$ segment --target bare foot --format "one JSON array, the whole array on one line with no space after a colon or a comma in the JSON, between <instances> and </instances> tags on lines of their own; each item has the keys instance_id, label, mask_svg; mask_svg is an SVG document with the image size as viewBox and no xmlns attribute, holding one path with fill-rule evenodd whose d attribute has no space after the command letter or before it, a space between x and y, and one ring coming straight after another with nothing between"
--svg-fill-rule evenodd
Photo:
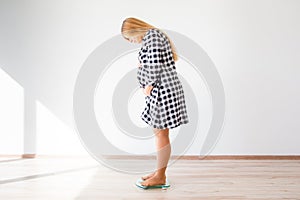
<instances>
[{"instance_id":1,"label":"bare foot","mask_svg":"<svg viewBox=\"0 0 300 200\"><path fill-rule=\"evenodd\" d=\"M140 177L144 180L146 180L154 176L156 172L153 172L153 173Z\"/></svg>"},{"instance_id":2,"label":"bare foot","mask_svg":"<svg viewBox=\"0 0 300 200\"><path fill-rule=\"evenodd\" d=\"M141 185L146 186L161 185L165 184L166 182L166 176L158 176L156 173L155 175L145 181L141 182Z\"/></svg>"}]
</instances>

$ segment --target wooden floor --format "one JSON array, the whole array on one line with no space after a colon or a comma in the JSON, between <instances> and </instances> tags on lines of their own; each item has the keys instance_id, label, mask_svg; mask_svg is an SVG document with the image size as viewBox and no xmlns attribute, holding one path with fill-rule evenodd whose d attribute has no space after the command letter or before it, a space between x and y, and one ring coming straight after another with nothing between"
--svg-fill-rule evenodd
<instances>
[{"instance_id":1,"label":"wooden floor","mask_svg":"<svg viewBox=\"0 0 300 200\"><path fill-rule=\"evenodd\" d=\"M283 199L300 199L300 160L180 160L172 164L168 170L168 175L171 186L168 190L154 189L145 190L135 187L134 182L141 176L138 174L129 174L117 172L103 166L91 157L39 157L34 159L0 158L0 200L22 199L39 200L51 199L58 200L80 199L84 200L121 199L207 199L249 199L253 200L258 199L266 199L270 200Z\"/></svg>"}]
</instances>

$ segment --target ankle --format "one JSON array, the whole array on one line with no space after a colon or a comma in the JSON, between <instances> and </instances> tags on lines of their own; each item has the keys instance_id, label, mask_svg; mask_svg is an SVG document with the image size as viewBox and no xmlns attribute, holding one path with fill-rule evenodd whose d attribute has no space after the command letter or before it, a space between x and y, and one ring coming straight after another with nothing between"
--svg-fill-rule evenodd
<instances>
[{"instance_id":1,"label":"ankle","mask_svg":"<svg viewBox=\"0 0 300 200\"><path fill-rule=\"evenodd\" d=\"M161 178L166 178L166 177L165 173L157 172L155 174L156 177Z\"/></svg>"}]
</instances>

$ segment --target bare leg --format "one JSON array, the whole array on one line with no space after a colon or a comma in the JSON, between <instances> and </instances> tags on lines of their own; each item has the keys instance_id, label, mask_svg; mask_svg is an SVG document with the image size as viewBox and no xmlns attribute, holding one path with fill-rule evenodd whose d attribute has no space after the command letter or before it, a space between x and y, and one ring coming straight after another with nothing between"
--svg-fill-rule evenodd
<instances>
[{"instance_id":1,"label":"bare leg","mask_svg":"<svg viewBox=\"0 0 300 200\"><path fill-rule=\"evenodd\" d=\"M169 139L169 130L168 128L166 129L154 129L155 136L156 138L157 158L157 169L155 173L148 175L147 179L140 184L147 186L148 186L160 184L165 184L166 176L165 174L170 156L171 152L171 147Z\"/></svg>"}]
</instances>

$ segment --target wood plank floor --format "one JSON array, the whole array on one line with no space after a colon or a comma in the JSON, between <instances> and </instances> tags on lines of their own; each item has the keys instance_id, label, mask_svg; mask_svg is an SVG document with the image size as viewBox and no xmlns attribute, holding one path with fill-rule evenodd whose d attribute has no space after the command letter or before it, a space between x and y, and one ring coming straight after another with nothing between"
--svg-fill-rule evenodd
<instances>
[{"instance_id":1,"label":"wood plank floor","mask_svg":"<svg viewBox=\"0 0 300 200\"><path fill-rule=\"evenodd\" d=\"M171 185L168 190L152 189L145 190L137 188L134 183L141 174L130 174L117 172L103 166L92 158L83 156L78 157L38 157L34 159L0 158L0 200L25 199L31 200L60 199L66 200L73 199L77 200L110 199L205 199L266 199L270 200L283 199L300 199L300 160L179 160L172 164L168 169L168 175Z\"/></svg>"}]
</instances>

